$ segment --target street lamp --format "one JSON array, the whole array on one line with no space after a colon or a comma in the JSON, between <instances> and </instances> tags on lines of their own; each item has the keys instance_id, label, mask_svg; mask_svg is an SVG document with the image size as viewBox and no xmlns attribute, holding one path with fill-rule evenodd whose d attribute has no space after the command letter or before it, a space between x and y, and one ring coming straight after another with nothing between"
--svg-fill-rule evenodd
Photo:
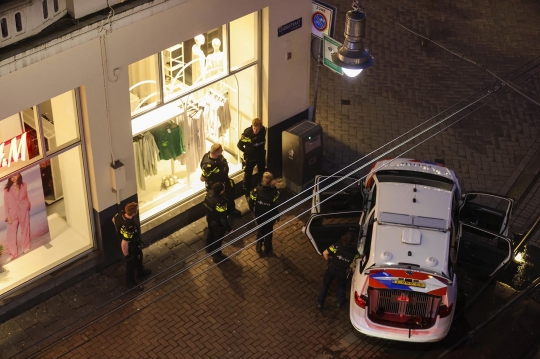
<instances>
[{"instance_id":1,"label":"street lamp","mask_svg":"<svg viewBox=\"0 0 540 359\"><path fill-rule=\"evenodd\" d=\"M345 39L343 44L336 52L332 53L332 61L337 65L342 67L343 71L347 76L352 77L359 75L361 71L373 65L374 60L367 49L365 49L364 44L366 21L366 14L362 11L358 0L354 0L352 5L353 10L348 11L346 15L345 32L344 31Z\"/></svg>"}]
</instances>

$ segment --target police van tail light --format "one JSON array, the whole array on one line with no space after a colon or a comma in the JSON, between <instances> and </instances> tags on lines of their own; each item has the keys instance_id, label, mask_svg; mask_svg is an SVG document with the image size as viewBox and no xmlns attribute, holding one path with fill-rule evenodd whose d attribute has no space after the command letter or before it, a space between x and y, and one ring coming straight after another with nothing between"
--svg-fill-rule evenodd
<instances>
[{"instance_id":1,"label":"police van tail light","mask_svg":"<svg viewBox=\"0 0 540 359\"><path fill-rule=\"evenodd\" d=\"M439 314L440 318L445 318L449 316L451 314L453 305L451 303L449 306L445 305L441 305L439 308Z\"/></svg>"},{"instance_id":2,"label":"police van tail light","mask_svg":"<svg viewBox=\"0 0 540 359\"><path fill-rule=\"evenodd\" d=\"M359 295L357 291L355 291L354 296L356 305L357 305L361 308L365 309L367 304L367 297L364 295Z\"/></svg>"}]
</instances>

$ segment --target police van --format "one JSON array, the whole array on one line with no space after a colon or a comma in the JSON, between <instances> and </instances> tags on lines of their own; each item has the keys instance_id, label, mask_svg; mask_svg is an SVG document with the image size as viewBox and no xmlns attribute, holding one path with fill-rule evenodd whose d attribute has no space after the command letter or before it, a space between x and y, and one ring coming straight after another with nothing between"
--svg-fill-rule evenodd
<instances>
[{"instance_id":1,"label":"police van","mask_svg":"<svg viewBox=\"0 0 540 359\"><path fill-rule=\"evenodd\" d=\"M398 158L376 162L364 180L350 177L318 176L315 181L312 214L302 229L319 255L348 231L355 230L358 236L357 248L360 256L354 267L350 296L350 320L355 328L366 335L400 341L431 342L443 339L449 331L456 308L457 288L456 269L458 265L478 275L490 276L511 259L512 241L507 237L508 223L514 203L512 199L485 192L462 193L458 179L453 171L441 164L410 159Z\"/></svg>"}]
</instances>

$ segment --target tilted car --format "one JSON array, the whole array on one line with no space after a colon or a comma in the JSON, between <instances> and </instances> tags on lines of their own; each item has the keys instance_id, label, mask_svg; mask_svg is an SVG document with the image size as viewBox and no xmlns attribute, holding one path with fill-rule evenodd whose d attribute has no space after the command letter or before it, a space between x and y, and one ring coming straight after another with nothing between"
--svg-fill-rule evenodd
<instances>
[{"instance_id":1,"label":"tilted car","mask_svg":"<svg viewBox=\"0 0 540 359\"><path fill-rule=\"evenodd\" d=\"M479 275L491 276L511 258L511 240L506 237L509 219L513 206L512 199L493 194L477 192L462 194L458 179L453 171L440 164L408 159L399 158L377 162L363 181L350 177L318 176L315 181L312 213L303 230L319 254L338 240L346 231L355 230L358 234L358 251L361 258L356 262L352 278L350 298L350 319L355 328L366 335L401 341L430 342L443 339L449 331L455 313L457 293L457 279L455 271L458 265Z\"/></svg>"}]
</instances>

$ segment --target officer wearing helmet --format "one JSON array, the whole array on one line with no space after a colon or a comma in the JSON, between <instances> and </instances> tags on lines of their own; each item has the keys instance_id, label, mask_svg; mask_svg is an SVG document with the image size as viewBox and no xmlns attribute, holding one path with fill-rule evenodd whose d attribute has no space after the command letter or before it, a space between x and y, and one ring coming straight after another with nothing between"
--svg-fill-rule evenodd
<instances>
[{"instance_id":1,"label":"officer wearing helmet","mask_svg":"<svg viewBox=\"0 0 540 359\"><path fill-rule=\"evenodd\" d=\"M121 240L121 248L126 264L126 283L128 288L134 288L140 291L144 289L135 278L136 273L140 281L141 280L151 274L151 270L143 267L143 253L141 249L142 243L140 240L140 234L138 226L134 218L137 214L138 210L138 205L135 201L126 205L124 210L114 216L112 220L116 230L117 235Z\"/></svg>"}]
</instances>

